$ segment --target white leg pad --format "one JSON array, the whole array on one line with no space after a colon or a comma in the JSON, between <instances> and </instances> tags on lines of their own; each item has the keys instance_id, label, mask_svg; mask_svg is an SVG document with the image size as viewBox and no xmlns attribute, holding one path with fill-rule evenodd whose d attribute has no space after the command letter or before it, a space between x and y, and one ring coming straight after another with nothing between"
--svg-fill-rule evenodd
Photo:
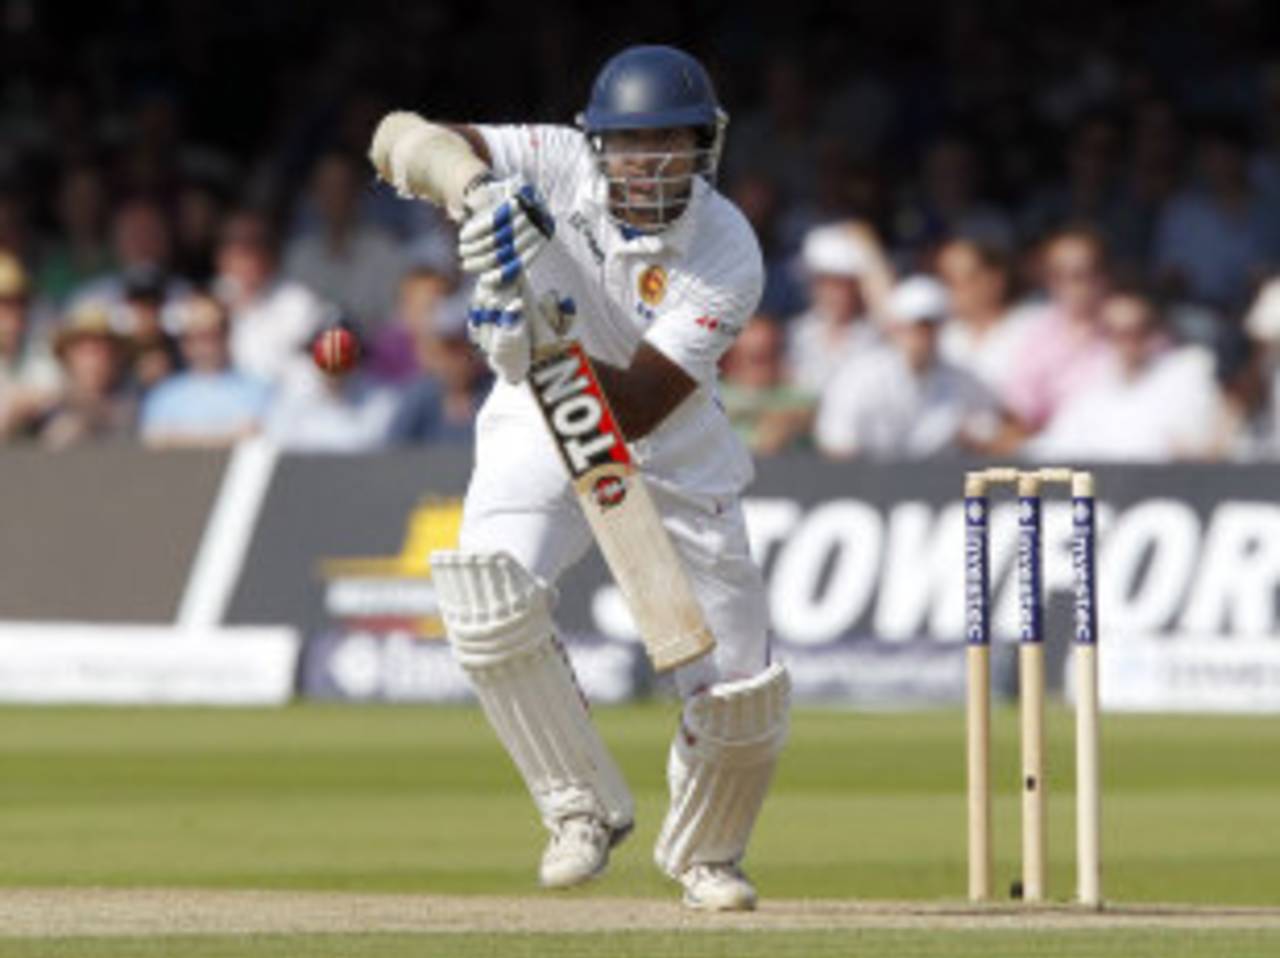
<instances>
[{"instance_id":1,"label":"white leg pad","mask_svg":"<svg viewBox=\"0 0 1280 958\"><path fill-rule=\"evenodd\" d=\"M691 864L736 864L740 861L761 808L788 731L790 680L785 668L776 663L749 679L720 683L692 696L686 703L683 725L676 735L669 754L668 771L671 804L655 848L655 862L668 875L678 878Z\"/></svg>"},{"instance_id":2,"label":"white leg pad","mask_svg":"<svg viewBox=\"0 0 1280 958\"><path fill-rule=\"evenodd\" d=\"M618 769L590 719L587 703L576 681L569 661L554 632L546 589L507 553L470 553L440 550L431 555L432 575L442 616L455 657L469 676L490 723L519 770L547 826L573 815L592 814L616 831L626 831L634 821L634 802Z\"/></svg>"}]
</instances>

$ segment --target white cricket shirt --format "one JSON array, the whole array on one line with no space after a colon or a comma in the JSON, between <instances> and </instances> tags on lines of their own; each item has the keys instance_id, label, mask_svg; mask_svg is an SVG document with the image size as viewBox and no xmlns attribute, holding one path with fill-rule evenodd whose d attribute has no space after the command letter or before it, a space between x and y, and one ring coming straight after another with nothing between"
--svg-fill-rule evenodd
<instances>
[{"instance_id":1,"label":"white cricket shirt","mask_svg":"<svg viewBox=\"0 0 1280 958\"><path fill-rule=\"evenodd\" d=\"M679 487L710 494L740 491L753 477L750 455L732 429L716 398L717 364L758 304L764 281L763 259L752 229L737 208L700 178L695 178L689 207L674 225L657 235L626 235L607 213L607 187L583 133L567 126L479 126L491 155L496 176L519 175L536 186L556 220L556 240L530 267L530 282L540 294L552 289L575 298L579 319L573 331L590 355L612 365L625 367L643 338L696 380L700 386L646 438L631 443L633 454L649 475ZM488 401L504 414L539 415L526 389L499 383Z\"/></svg>"}]
</instances>

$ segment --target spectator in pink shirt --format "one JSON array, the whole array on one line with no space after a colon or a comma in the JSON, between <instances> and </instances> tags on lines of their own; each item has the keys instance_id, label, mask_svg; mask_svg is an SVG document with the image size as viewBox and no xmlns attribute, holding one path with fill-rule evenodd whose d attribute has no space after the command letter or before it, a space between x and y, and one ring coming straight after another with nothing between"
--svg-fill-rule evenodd
<instances>
[{"instance_id":1,"label":"spectator in pink shirt","mask_svg":"<svg viewBox=\"0 0 1280 958\"><path fill-rule=\"evenodd\" d=\"M1012 412L1034 432L1043 427L1066 401L1081 390L1089 387L1102 371L1109 352L1108 342L1099 327L1099 317L1109 284L1105 246L1099 234L1087 229L1069 228L1052 235L1045 246L1041 266L1048 299L1031 317L1016 353L1003 399Z\"/></svg>"},{"instance_id":2,"label":"spectator in pink shirt","mask_svg":"<svg viewBox=\"0 0 1280 958\"><path fill-rule=\"evenodd\" d=\"M1197 344L1179 345L1168 335L1160 309L1150 296L1137 288L1117 288L1106 297L1098 327L1112 345L1100 374L1067 401L1026 453L1045 461L1137 461L1160 462L1207 459L1219 453L1220 431L1226 412L1215 374L1215 359L1211 350Z\"/></svg>"}]
</instances>

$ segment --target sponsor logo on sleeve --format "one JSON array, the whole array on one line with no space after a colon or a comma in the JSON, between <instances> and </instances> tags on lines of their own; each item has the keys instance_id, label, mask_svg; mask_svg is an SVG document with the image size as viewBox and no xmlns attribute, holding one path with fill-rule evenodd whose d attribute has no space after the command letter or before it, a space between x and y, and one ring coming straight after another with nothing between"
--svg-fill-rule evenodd
<instances>
[{"instance_id":1,"label":"sponsor logo on sleeve","mask_svg":"<svg viewBox=\"0 0 1280 958\"><path fill-rule=\"evenodd\" d=\"M740 326L709 315L701 315L694 320L695 324L711 333L716 333L731 338L736 337L741 330Z\"/></svg>"}]
</instances>

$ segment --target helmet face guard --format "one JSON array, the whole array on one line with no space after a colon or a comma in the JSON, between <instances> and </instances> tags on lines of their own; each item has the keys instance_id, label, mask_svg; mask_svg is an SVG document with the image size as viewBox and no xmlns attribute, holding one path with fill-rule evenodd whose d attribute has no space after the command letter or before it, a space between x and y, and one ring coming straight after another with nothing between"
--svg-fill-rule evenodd
<instances>
[{"instance_id":1,"label":"helmet face guard","mask_svg":"<svg viewBox=\"0 0 1280 958\"><path fill-rule=\"evenodd\" d=\"M714 185L727 118L720 114L714 127L695 129L695 146L691 149L658 150L629 148L610 135L611 131L589 134L589 141L595 154L597 171L606 183L609 213L616 221L630 229L642 232L658 232L672 225L687 209L696 176Z\"/></svg>"},{"instance_id":2,"label":"helmet face guard","mask_svg":"<svg viewBox=\"0 0 1280 958\"><path fill-rule=\"evenodd\" d=\"M639 232L660 232L675 222L688 207L695 176L714 182L728 117L720 108L708 74L697 60L679 49L663 46L642 46L625 49L605 64L596 79L587 107L577 118L596 155L597 167L607 185L609 210L616 222ZM609 134L631 131L668 131L691 128L695 133L694 149L655 150L652 143L634 150Z\"/></svg>"}]
</instances>

